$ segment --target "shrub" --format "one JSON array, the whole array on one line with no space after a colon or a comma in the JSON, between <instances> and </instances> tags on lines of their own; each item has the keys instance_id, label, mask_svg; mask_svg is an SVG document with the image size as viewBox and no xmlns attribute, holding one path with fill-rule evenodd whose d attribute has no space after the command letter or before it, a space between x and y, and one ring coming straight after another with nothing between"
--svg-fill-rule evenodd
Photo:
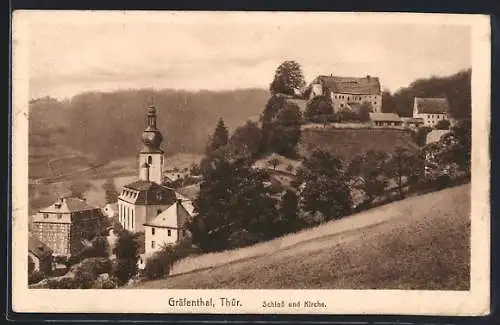
<instances>
[{"instance_id":1,"label":"shrub","mask_svg":"<svg viewBox=\"0 0 500 325\"><path fill-rule=\"evenodd\" d=\"M235 248L249 246L257 243L261 241L262 237L257 234L250 232L246 230L241 230L234 233L229 237L228 242L229 248Z\"/></svg>"},{"instance_id":2,"label":"shrub","mask_svg":"<svg viewBox=\"0 0 500 325\"><path fill-rule=\"evenodd\" d=\"M32 284L37 283L44 279L46 277L44 273L40 271L34 271L29 275L28 280L28 284Z\"/></svg>"},{"instance_id":3,"label":"shrub","mask_svg":"<svg viewBox=\"0 0 500 325\"><path fill-rule=\"evenodd\" d=\"M103 289L112 289L116 288L116 284L113 280L109 279L103 281L100 288Z\"/></svg>"},{"instance_id":4,"label":"shrub","mask_svg":"<svg viewBox=\"0 0 500 325\"><path fill-rule=\"evenodd\" d=\"M73 281L75 289L76 288L84 289L88 289L92 288L93 283L96 278L95 274L87 270L81 269L79 269L75 274Z\"/></svg>"}]
</instances>

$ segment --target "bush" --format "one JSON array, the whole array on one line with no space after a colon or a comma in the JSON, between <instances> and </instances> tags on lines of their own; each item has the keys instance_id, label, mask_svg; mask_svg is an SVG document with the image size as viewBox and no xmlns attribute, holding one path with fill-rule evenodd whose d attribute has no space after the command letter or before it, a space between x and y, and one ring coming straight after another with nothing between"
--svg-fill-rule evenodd
<instances>
[{"instance_id":1,"label":"bush","mask_svg":"<svg viewBox=\"0 0 500 325\"><path fill-rule=\"evenodd\" d=\"M257 243L261 241L263 239L260 235L250 232L246 230L241 230L234 233L229 237L228 242L229 248L235 248L249 246Z\"/></svg>"},{"instance_id":2,"label":"bush","mask_svg":"<svg viewBox=\"0 0 500 325\"><path fill-rule=\"evenodd\" d=\"M39 271L34 271L29 275L28 280L28 284L32 284L37 283L44 279L46 276L43 272Z\"/></svg>"},{"instance_id":3,"label":"bush","mask_svg":"<svg viewBox=\"0 0 500 325\"><path fill-rule=\"evenodd\" d=\"M74 286L75 288L84 289L88 289L92 288L95 278L96 280L96 275L87 270L79 269L75 274L73 281Z\"/></svg>"},{"instance_id":4,"label":"bush","mask_svg":"<svg viewBox=\"0 0 500 325\"><path fill-rule=\"evenodd\" d=\"M436 125L435 128L439 130L447 130L449 129L451 124L449 120L439 120Z\"/></svg>"},{"instance_id":5,"label":"bush","mask_svg":"<svg viewBox=\"0 0 500 325\"><path fill-rule=\"evenodd\" d=\"M146 279L150 280L162 278L168 275L175 262L190 255L198 254L200 250L193 246L191 241L186 239L175 245L167 245L150 257L147 260L145 268L142 274Z\"/></svg>"},{"instance_id":6,"label":"bush","mask_svg":"<svg viewBox=\"0 0 500 325\"><path fill-rule=\"evenodd\" d=\"M104 281L103 281L100 288L103 289L112 289L116 288L116 284L113 280L109 279L108 279Z\"/></svg>"}]
</instances>

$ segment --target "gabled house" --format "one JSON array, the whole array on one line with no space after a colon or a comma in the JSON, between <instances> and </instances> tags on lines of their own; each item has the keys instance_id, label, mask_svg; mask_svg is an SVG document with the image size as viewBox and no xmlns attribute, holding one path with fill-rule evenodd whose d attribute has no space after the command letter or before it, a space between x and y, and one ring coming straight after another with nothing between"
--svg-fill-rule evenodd
<instances>
[{"instance_id":1,"label":"gabled house","mask_svg":"<svg viewBox=\"0 0 500 325\"><path fill-rule=\"evenodd\" d=\"M378 77L367 76L362 78L350 77L342 77L330 75L331 76L320 75L313 80L308 89L309 95L309 99L319 96L329 96L332 100L334 111L337 112L344 110L349 110L354 111L358 109L362 103L366 102L370 104L373 112L382 112L382 98L380 82Z\"/></svg>"},{"instance_id":2,"label":"gabled house","mask_svg":"<svg viewBox=\"0 0 500 325\"><path fill-rule=\"evenodd\" d=\"M102 223L104 216L101 209L89 204L83 199L75 197L61 197L49 207L43 208L33 217L32 224L32 232L34 237L45 244L52 249L55 255L69 256L79 252L83 247L86 239L90 239L100 233Z\"/></svg>"},{"instance_id":3,"label":"gabled house","mask_svg":"<svg viewBox=\"0 0 500 325\"><path fill-rule=\"evenodd\" d=\"M448 119L449 107L448 102L446 98L428 98L414 97L413 114L413 118L421 118L424 122L424 126L432 127L436 125L440 120Z\"/></svg>"},{"instance_id":4,"label":"gabled house","mask_svg":"<svg viewBox=\"0 0 500 325\"><path fill-rule=\"evenodd\" d=\"M154 218L144 224L145 236L145 255L149 256L158 251L165 245L174 244L178 242L187 236L188 236L188 232L186 228L186 223L192 216L183 205L180 199Z\"/></svg>"}]
</instances>

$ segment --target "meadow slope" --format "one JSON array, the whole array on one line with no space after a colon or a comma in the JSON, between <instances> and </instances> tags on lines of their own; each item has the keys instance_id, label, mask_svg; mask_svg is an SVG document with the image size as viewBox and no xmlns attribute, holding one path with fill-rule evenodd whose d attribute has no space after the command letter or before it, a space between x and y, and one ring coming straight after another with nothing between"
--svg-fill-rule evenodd
<instances>
[{"instance_id":1,"label":"meadow slope","mask_svg":"<svg viewBox=\"0 0 500 325\"><path fill-rule=\"evenodd\" d=\"M175 273L188 273L175 275L165 279L147 282L131 287L143 289L179 288L186 289L196 288L225 289L275 289L279 288L298 289L378 289L469 290L470 250L470 183L433 193L412 197L307 230L253 246L233 251L203 255L182 261L176 266Z\"/></svg>"}]
</instances>

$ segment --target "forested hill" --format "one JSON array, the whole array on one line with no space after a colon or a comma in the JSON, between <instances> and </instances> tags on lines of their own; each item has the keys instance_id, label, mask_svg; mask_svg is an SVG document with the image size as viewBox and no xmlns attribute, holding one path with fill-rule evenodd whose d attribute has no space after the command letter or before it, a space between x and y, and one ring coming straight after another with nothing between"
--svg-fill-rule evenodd
<instances>
[{"instance_id":1,"label":"forested hill","mask_svg":"<svg viewBox=\"0 0 500 325\"><path fill-rule=\"evenodd\" d=\"M397 112L401 116L411 116L413 111L413 105L414 97L446 97L449 103L451 114L457 118L470 118L471 114L471 68L446 77L435 77L419 79L414 81L407 87L399 89L393 94L386 92L383 93L383 101L382 105L385 112Z\"/></svg>"},{"instance_id":2,"label":"forested hill","mask_svg":"<svg viewBox=\"0 0 500 325\"><path fill-rule=\"evenodd\" d=\"M242 124L248 119L259 115L270 96L268 90L256 89L248 89L225 91L205 91L193 92L178 90L150 90L128 90L103 93L99 92L91 92L79 94L70 99L61 101L48 97L30 100L30 140L32 145L40 145L39 139L50 139L47 144L56 141L83 153L94 155L98 160L103 162L136 154L140 144L140 136L145 126L145 117L147 106L153 101L158 110L158 126L165 138L164 144L167 154L178 152L202 152L208 137L212 132L219 117L223 117L226 124L231 130Z\"/></svg>"}]
</instances>

